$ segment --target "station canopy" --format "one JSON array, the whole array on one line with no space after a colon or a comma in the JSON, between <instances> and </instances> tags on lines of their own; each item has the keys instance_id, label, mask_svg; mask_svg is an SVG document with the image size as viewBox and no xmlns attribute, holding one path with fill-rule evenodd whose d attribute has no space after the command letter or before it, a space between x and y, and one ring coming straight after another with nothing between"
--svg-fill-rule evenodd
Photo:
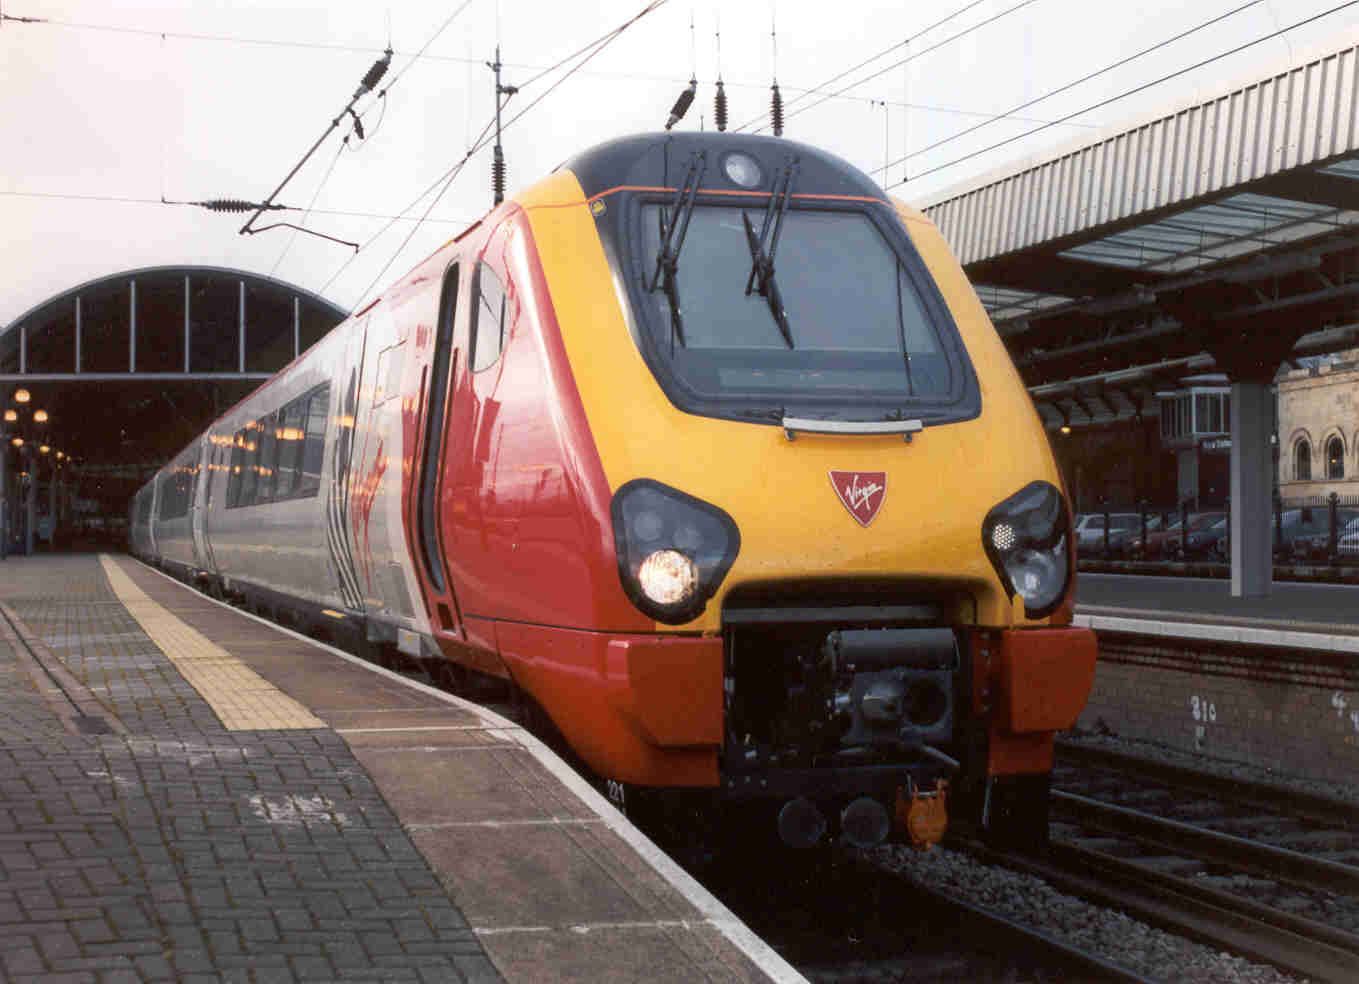
<instances>
[{"instance_id":1,"label":"station canopy","mask_svg":"<svg viewBox=\"0 0 1359 984\"><path fill-rule=\"evenodd\" d=\"M0 330L0 403L15 409L14 394L21 388L30 392L28 405L18 408L17 422L0 423L0 431L49 445L76 459L81 474L101 482L111 510L152 471L185 445L211 421L317 341L346 316L346 312L317 295L286 282L238 270L200 266L166 266L122 272L76 286L39 304ZM45 422L34 420L36 408L47 411Z\"/></svg>"},{"instance_id":2,"label":"station canopy","mask_svg":"<svg viewBox=\"0 0 1359 984\"><path fill-rule=\"evenodd\" d=\"M1194 375L1219 372L1232 381L1265 381L1299 358L1336 352L1359 344L1359 88L1359 31L1350 31L1326 48L1202 98L919 201L953 247L1011 352L1049 428L1155 414L1155 393Z\"/></svg>"}]
</instances>

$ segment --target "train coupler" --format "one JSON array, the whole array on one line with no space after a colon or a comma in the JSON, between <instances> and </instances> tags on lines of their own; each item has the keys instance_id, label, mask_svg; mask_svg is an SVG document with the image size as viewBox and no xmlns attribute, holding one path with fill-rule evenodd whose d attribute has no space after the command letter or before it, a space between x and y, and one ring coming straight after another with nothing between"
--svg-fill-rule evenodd
<instances>
[{"instance_id":1,"label":"train coupler","mask_svg":"<svg viewBox=\"0 0 1359 984\"><path fill-rule=\"evenodd\" d=\"M926 852L942 840L948 826L947 796L949 787L948 779L937 779L933 791L920 790L913 783L897 789L895 815L898 829L905 833L914 849Z\"/></svg>"}]
</instances>

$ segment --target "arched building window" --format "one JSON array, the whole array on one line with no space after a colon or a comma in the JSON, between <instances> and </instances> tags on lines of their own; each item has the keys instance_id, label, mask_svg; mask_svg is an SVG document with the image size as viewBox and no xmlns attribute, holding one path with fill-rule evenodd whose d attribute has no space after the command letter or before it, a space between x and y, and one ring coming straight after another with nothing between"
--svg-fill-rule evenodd
<instances>
[{"instance_id":1,"label":"arched building window","mask_svg":"<svg viewBox=\"0 0 1359 984\"><path fill-rule=\"evenodd\" d=\"M1344 475L1344 451L1343 442L1339 436L1333 436L1326 442L1327 474L1327 479L1342 479Z\"/></svg>"},{"instance_id":2,"label":"arched building window","mask_svg":"<svg viewBox=\"0 0 1359 984\"><path fill-rule=\"evenodd\" d=\"M1300 481L1311 481L1311 452L1309 440L1302 438L1295 444L1294 453L1294 479Z\"/></svg>"}]
</instances>

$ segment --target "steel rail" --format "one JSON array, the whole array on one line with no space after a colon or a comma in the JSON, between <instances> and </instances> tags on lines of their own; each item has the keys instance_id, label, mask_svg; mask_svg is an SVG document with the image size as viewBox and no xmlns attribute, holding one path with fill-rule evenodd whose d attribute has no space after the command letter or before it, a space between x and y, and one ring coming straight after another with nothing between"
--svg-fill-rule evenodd
<instances>
[{"instance_id":1,"label":"steel rail","mask_svg":"<svg viewBox=\"0 0 1359 984\"><path fill-rule=\"evenodd\" d=\"M988 942L1000 941L1007 945L1037 947L1055 954L1059 959L1070 964L1081 980L1105 980L1135 984L1151 984L1156 980L1114 963L1103 957L1078 948L1043 931L1029 926L955 896L929 883L920 881L900 872L885 872L892 878L909 885L912 890L928 897L936 904L958 910L984 926Z\"/></svg>"},{"instance_id":2,"label":"steel rail","mask_svg":"<svg viewBox=\"0 0 1359 984\"><path fill-rule=\"evenodd\" d=\"M1296 923L1290 929L1281 924L1282 914L1258 912L1262 907L1223 893L1217 898L1210 889L1186 890L1175 877L1152 872L1096 852L1055 844L1043 855L994 850L969 840L956 843L981 859L1043 879L1060 890L1121 911L1152 926L1319 981L1351 982L1359 978L1359 953L1333 942L1340 931L1326 926L1324 935L1312 936L1312 927Z\"/></svg>"},{"instance_id":3,"label":"steel rail","mask_svg":"<svg viewBox=\"0 0 1359 984\"><path fill-rule=\"evenodd\" d=\"M1071 742L1061 742L1058 747L1058 761L1084 766L1100 767L1153 780L1198 793L1206 793L1229 802L1265 809L1312 822L1359 830L1359 804L1278 784L1210 773L1188 766L1153 760L1123 752ZM1359 631L1359 626L1348 626L1352 630Z\"/></svg>"},{"instance_id":4,"label":"steel rail","mask_svg":"<svg viewBox=\"0 0 1359 984\"><path fill-rule=\"evenodd\" d=\"M1170 854L1190 856L1231 866L1257 875L1303 888L1359 894L1359 867L1339 863L1179 821L1171 820L1071 793L1052 791L1053 819L1064 817L1098 830L1129 837Z\"/></svg>"}]
</instances>

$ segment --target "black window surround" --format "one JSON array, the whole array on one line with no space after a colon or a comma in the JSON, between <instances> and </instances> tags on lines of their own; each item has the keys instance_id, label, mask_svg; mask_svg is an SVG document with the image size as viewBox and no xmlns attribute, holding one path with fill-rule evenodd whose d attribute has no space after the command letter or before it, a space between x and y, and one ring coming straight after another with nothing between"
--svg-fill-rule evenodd
<instances>
[{"instance_id":1,"label":"black window surround","mask_svg":"<svg viewBox=\"0 0 1359 984\"><path fill-rule=\"evenodd\" d=\"M855 386L853 393L821 394L796 389L781 391L776 387L759 394L715 394L690 385L671 359L672 331L669 315L662 316L664 291L648 291L656 256L647 254L647 245L656 241L643 224L660 207L671 209L674 193L620 192L610 196L608 210L596 219L612 266L621 273L631 302L627 317L634 341L669 399L679 410L704 416L778 425L784 415L843 420L919 419L927 425L974 419L981 411L981 397L975 374L953 319L926 266L915 249L894 210L885 202L828 201L807 197L794 200L789 214L828 213L867 219L896 261L899 276L909 285L938 343L938 353L947 363L948 392L902 398L901 394L872 393ZM758 230L769 201L768 195L697 195L696 208L728 207L737 223L744 208ZM853 351L824 353L821 360L829 370L851 375L864 363ZM691 230L680 256L677 280L681 300L685 292L685 265L691 250L702 248ZM792 274L781 267L786 243L776 258L777 276L783 282ZM899 349L891 373L900 374L902 357ZM788 353L769 348L771 359L781 359ZM791 324L796 339L798 325Z\"/></svg>"}]
</instances>

